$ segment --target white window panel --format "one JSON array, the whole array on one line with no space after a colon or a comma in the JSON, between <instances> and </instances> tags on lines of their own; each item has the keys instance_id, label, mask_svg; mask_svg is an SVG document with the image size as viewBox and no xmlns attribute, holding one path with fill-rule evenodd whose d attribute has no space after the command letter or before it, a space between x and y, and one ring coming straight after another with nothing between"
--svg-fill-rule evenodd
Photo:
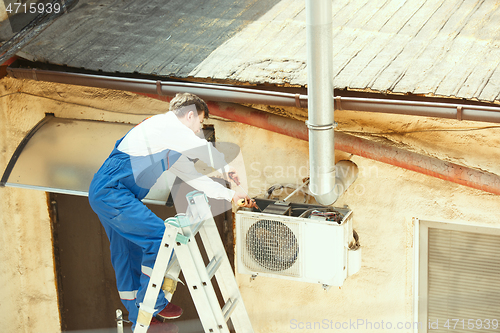
<instances>
[{"instance_id":1,"label":"white window panel","mask_svg":"<svg viewBox=\"0 0 500 333\"><path fill-rule=\"evenodd\" d=\"M416 260L416 270L415 299L417 314L416 321L422 323L417 332L500 332L500 228L482 227L457 223L449 223L430 221L416 220L415 228Z\"/></svg>"}]
</instances>

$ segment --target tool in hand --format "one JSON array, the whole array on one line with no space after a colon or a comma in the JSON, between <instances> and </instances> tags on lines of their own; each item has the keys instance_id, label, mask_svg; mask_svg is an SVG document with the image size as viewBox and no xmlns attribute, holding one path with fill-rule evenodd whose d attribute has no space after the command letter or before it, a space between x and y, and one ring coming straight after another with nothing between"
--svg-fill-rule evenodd
<instances>
[{"instance_id":1,"label":"tool in hand","mask_svg":"<svg viewBox=\"0 0 500 333\"><path fill-rule=\"evenodd\" d=\"M248 205L252 203L258 210L262 212L262 211L257 204L255 200L251 199L250 200L246 199L241 199L236 203L241 207L249 207ZM232 175L233 173L231 172L227 174L233 182L238 186L239 186L241 190L245 193L247 197L249 197L248 193L245 191L238 181L235 180Z\"/></svg>"}]
</instances>

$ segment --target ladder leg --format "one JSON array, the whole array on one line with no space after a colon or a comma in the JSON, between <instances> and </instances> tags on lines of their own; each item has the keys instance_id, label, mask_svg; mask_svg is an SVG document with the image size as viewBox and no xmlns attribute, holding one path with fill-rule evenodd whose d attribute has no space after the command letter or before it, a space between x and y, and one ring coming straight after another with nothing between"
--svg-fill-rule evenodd
<instances>
[{"instance_id":1,"label":"ladder leg","mask_svg":"<svg viewBox=\"0 0 500 333\"><path fill-rule=\"evenodd\" d=\"M117 309L116 312L117 329L117 333L123 333L123 314L121 309Z\"/></svg>"},{"instance_id":2,"label":"ladder leg","mask_svg":"<svg viewBox=\"0 0 500 333\"><path fill-rule=\"evenodd\" d=\"M219 303L201 254L195 240L194 235L190 235L189 240L184 243L178 242L175 248L186 282L204 329L205 333L217 332L230 333L221 310ZM189 235L191 229L188 227L182 229L183 235Z\"/></svg>"},{"instance_id":3,"label":"ladder leg","mask_svg":"<svg viewBox=\"0 0 500 333\"><path fill-rule=\"evenodd\" d=\"M193 211L192 215L201 217L205 219L199 232L208 257L220 262L220 266L215 273L216 280L224 300L226 304L223 310L223 314L226 318L230 317L236 332L244 332L253 333L253 329L246 309L244 304L231 266L214 220L210 212L210 207L203 193L199 195L192 195L189 200L189 210Z\"/></svg>"},{"instance_id":4,"label":"ladder leg","mask_svg":"<svg viewBox=\"0 0 500 333\"><path fill-rule=\"evenodd\" d=\"M223 298L226 303L236 303L234 307L227 308L232 312L228 312L236 332L254 332L244 304L241 300L242 298L239 288L235 279L233 271L228 259L227 258L222 262L220 267L215 274L218 286L221 291ZM212 224L209 223L200 233L204 243L207 254L214 257L228 255L224 252L222 255L216 251L207 249L207 244L214 241L213 231L218 232L214 222L212 227L208 225ZM214 247L224 249L221 241L220 246ZM215 241L220 241L220 237L219 239L215 239Z\"/></svg>"},{"instance_id":5,"label":"ladder leg","mask_svg":"<svg viewBox=\"0 0 500 333\"><path fill-rule=\"evenodd\" d=\"M177 233L177 229L165 222L165 232L163 236L162 241L153 269L143 302L140 304L138 317L134 331L134 333L146 333L150 324L153 314L157 309L154 308L160 291L167 268L170 259L174 248L175 240Z\"/></svg>"}]
</instances>

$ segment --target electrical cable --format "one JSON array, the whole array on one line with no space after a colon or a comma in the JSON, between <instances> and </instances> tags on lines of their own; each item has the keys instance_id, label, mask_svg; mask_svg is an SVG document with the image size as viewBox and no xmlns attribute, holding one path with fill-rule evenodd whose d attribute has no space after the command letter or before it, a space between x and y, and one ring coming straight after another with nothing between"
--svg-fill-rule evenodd
<instances>
[{"instance_id":1,"label":"electrical cable","mask_svg":"<svg viewBox=\"0 0 500 333\"><path fill-rule=\"evenodd\" d=\"M51 100L60 103L79 106L93 109L106 112L127 115L132 115L148 117L156 115L158 113L131 113L111 110L99 108L94 106L76 103L74 102L63 101L53 98L45 96L42 96L26 92L14 92L16 93L11 93L3 95L0 95L0 98L5 97L16 94L24 94L29 96L41 98Z\"/></svg>"},{"instance_id":2,"label":"electrical cable","mask_svg":"<svg viewBox=\"0 0 500 333\"><path fill-rule=\"evenodd\" d=\"M323 208L312 208L307 210L301 214L300 213L299 218L308 218L311 214L313 211L326 212L333 212L338 214L341 216L341 220L345 217L343 214L336 210L331 207L327 207Z\"/></svg>"},{"instance_id":3,"label":"electrical cable","mask_svg":"<svg viewBox=\"0 0 500 333\"><path fill-rule=\"evenodd\" d=\"M286 188L289 188L295 190L298 188L287 185L277 184L275 184L268 188L267 193L267 198L265 199L270 199L270 198L274 191ZM302 189L299 190L304 194L304 204L307 200L307 196L314 198L311 194L307 192Z\"/></svg>"},{"instance_id":4,"label":"electrical cable","mask_svg":"<svg viewBox=\"0 0 500 333\"><path fill-rule=\"evenodd\" d=\"M23 93L21 92L12 92L14 93L9 93L4 95L0 95L0 98L6 97L8 96Z\"/></svg>"}]
</instances>

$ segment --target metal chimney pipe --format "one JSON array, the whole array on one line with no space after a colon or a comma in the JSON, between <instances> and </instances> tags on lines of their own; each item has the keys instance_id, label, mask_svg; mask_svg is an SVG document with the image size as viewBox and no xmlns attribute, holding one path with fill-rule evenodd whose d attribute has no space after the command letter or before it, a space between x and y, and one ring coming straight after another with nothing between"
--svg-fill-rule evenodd
<instances>
[{"instance_id":1,"label":"metal chimney pipe","mask_svg":"<svg viewBox=\"0 0 500 333\"><path fill-rule=\"evenodd\" d=\"M308 83L308 118L307 125L309 132L310 183L309 189L319 203L325 205L332 205L337 199L357 177L357 166L349 161L344 161L336 169L334 147L334 129L336 125L334 121L334 111L333 64L332 60L333 50L332 5L332 0L306 0L307 67Z\"/></svg>"}]
</instances>

